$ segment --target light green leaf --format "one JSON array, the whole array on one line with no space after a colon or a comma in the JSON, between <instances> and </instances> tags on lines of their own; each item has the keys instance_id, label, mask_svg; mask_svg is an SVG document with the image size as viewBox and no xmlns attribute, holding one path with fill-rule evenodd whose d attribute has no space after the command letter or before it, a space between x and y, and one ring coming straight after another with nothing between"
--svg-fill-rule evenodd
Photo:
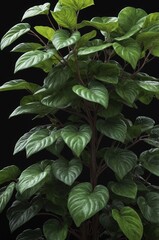
<instances>
[{"instance_id":1,"label":"light green leaf","mask_svg":"<svg viewBox=\"0 0 159 240\"><path fill-rule=\"evenodd\" d=\"M29 138L26 144L26 151L27 157L28 157L38 152L51 145L56 141L59 136L60 132L58 130L54 129L51 131L48 129L42 129L33 133Z\"/></svg>"},{"instance_id":2,"label":"light green leaf","mask_svg":"<svg viewBox=\"0 0 159 240\"><path fill-rule=\"evenodd\" d=\"M68 230L68 225L66 223L62 223L56 219L50 219L48 220L44 223L43 228L44 236L45 236L47 240L65 240L67 238Z\"/></svg>"},{"instance_id":3,"label":"light green leaf","mask_svg":"<svg viewBox=\"0 0 159 240\"><path fill-rule=\"evenodd\" d=\"M126 174L131 171L134 166L135 166L137 161L137 157L135 153L131 151L126 149L116 148L110 148L106 149L104 156L104 158L107 164L117 175L120 179L123 179Z\"/></svg>"},{"instance_id":4,"label":"light green leaf","mask_svg":"<svg viewBox=\"0 0 159 240\"><path fill-rule=\"evenodd\" d=\"M15 188L15 183L13 182L11 182L7 187L0 189L0 213L2 213L2 211L3 211L10 200L12 196L13 192Z\"/></svg>"},{"instance_id":5,"label":"light green leaf","mask_svg":"<svg viewBox=\"0 0 159 240\"><path fill-rule=\"evenodd\" d=\"M71 215L77 227L78 227L82 224L81 223L90 218L106 206L109 198L109 193L106 187L102 185L98 185L93 189L92 190L92 186L89 182L85 182L79 184L72 188L69 194L68 201L68 208Z\"/></svg>"},{"instance_id":6,"label":"light green leaf","mask_svg":"<svg viewBox=\"0 0 159 240\"><path fill-rule=\"evenodd\" d=\"M64 141L68 146L74 153L77 157L79 157L81 153L89 142L90 142L92 133L91 128L90 129L89 125L82 125L78 130L75 126L69 125L65 127L64 127L61 132L61 135Z\"/></svg>"},{"instance_id":7,"label":"light green leaf","mask_svg":"<svg viewBox=\"0 0 159 240\"><path fill-rule=\"evenodd\" d=\"M30 203L26 201L22 202L18 201L19 200L14 201L12 205L7 211L7 217L9 221L9 225L11 232L13 232L18 228L20 227L31 219L35 216L37 215L37 214L41 209L43 204L42 200L34 199L30 202Z\"/></svg>"},{"instance_id":8,"label":"light green leaf","mask_svg":"<svg viewBox=\"0 0 159 240\"><path fill-rule=\"evenodd\" d=\"M74 32L70 35L69 31L62 29L60 29L56 31L52 40L53 45L54 45L57 50L70 46L76 43L80 38L80 33L81 32L77 31Z\"/></svg>"},{"instance_id":9,"label":"light green leaf","mask_svg":"<svg viewBox=\"0 0 159 240\"><path fill-rule=\"evenodd\" d=\"M37 192L47 181L50 175L51 170L51 166L50 165L46 166L41 166L43 165L39 163L35 163L24 170L21 174L18 180L16 187L18 192L20 192L20 194L24 194L25 192L26 198L28 198Z\"/></svg>"},{"instance_id":10,"label":"light green leaf","mask_svg":"<svg viewBox=\"0 0 159 240\"><path fill-rule=\"evenodd\" d=\"M105 87L104 85L97 83L92 83L89 88L85 87L81 85L77 85L73 86L72 90L79 96L82 98L92 102L98 103L104 107L105 108L109 107L108 106L109 96L108 91Z\"/></svg>"},{"instance_id":11,"label":"light green leaf","mask_svg":"<svg viewBox=\"0 0 159 240\"><path fill-rule=\"evenodd\" d=\"M51 11L51 13L53 17L59 26L69 29L75 29L77 24L77 18L76 11L73 9L69 7L65 6L63 6L60 11L56 11L56 12Z\"/></svg>"},{"instance_id":12,"label":"light green leaf","mask_svg":"<svg viewBox=\"0 0 159 240\"><path fill-rule=\"evenodd\" d=\"M21 36L28 32L30 29L30 25L27 23L19 23L17 24L8 30L5 34L1 39L1 43L0 44L1 50L2 50L6 47L8 46L16 40Z\"/></svg>"},{"instance_id":13,"label":"light green leaf","mask_svg":"<svg viewBox=\"0 0 159 240\"><path fill-rule=\"evenodd\" d=\"M94 1L92 0L68 0L70 1L64 0L60 0L60 3L63 5L68 6L75 9L77 11L79 11L80 10L88 7L94 5Z\"/></svg>"},{"instance_id":14,"label":"light green leaf","mask_svg":"<svg viewBox=\"0 0 159 240\"><path fill-rule=\"evenodd\" d=\"M130 29L134 28L135 25L140 25L138 24L140 19L142 19L142 18L147 16L147 14L144 10L140 8L136 8L128 6L128 7L123 8L119 13L118 16L118 22L119 26L126 32L131 30ZM142 27L141 25L140 28Z\"/></svg>"},{"instance_id":15,"label":"light green leaf","mask_svg":"<svg viewBox=\"0 0 159 240\"><path fill-rule=\"evenodd\" d=\"M41 35L47 39L51 41L55 33L55 30L53 28L46 26L35 26L34 29Z\"/></svg>"},{"instance_id":16,"label":"light green leaf","mask_svg":"<svg viewBox=\"0 0 159 240\"><path fill-rule=\"evenodd\" d=\"M42 233L41 229L39 228L35 228L37 229L27 229L25 230L17 236L16 240L33 240L42 239L43 234Z\"/></svg>"},{"instance_id":17,"label":"light green leaf","mask_svg":"<svg viewBox=\"0 0 159 240\"><path fill-rule=\"evenodd\" d=\"M136 198L137 190L137 186L133 181L127 180L122 180L124 181L116 182L112 182L114 181L109 182L109 186L112 192L116 194L117 195L128 198L134 199Z\"/></svg>"},{"instance_id":18,"label":"light green leaf","mask_svg":"<svg viewBox=\"0 0 159 240\"><path fill-rule=\"evenodd\" d=\"M24 20L24 19L32 17L43 14L46 15L49 13L50 7L50 3L45 3L41 5L34 6L25 11L25 13L23 15L22 20Z\"/></svg>"},{"instance_id":19,"label":"light green leaf","mask_svg":"<svg viewBox=\"0 0 159 240\"><path fill-rule=\"evenodd\" d=\"M159 193L157 192L149 192L144 196L142 196L138 197L137 202L140 209L143 215L146 220L152 223L159 223Z\"/></svg>"},{"instance_id":20,"label":"light green leaf","mask_svg":"<svg viewBox=\"0 0 159 240\"><path fill-rule=\"evenodd\" d=\"M97 130L106 136L114 140L116 140L123 143L125 140L127 131L127 127L125 123L120 117L116 116L117 117L114 117L104 120L101 119L97 120Z\"/></svg>"},{"instance_id":21,"label":"light green leaf","mask_svg":"<svg viewBox=\"0 0 159 240\"><path fill-rule=\"evenodd\" d=\"M139 59L140 59L141 55L141 50L139 44L133 39L129 39L127 40L121 41L120 43L116 42L113 43L113 46L114 50L116 53L118 55L123 59L130 64L133 69L135 69Z\"/></svg>"},{"instance_id":22,"label":"light green leaf","mask_svg":"<svg viewBox=\"0 0 159 240\"><path fill-rule=\"evenodd\" d=\"M143 225L141 220L138 214L135 210L130 207L126 207L128 206L124 207L120 210L114 209L112 211L112 215L114 219L115 220L116 220L121 230L124 234L129 240L141 240L143 236Z\"/></svg>"},{"instance_id":23,"label":"light green leaf","mask_svg":"<svg viewBox=\"0 0 159 240\"><path fill-rule=\"evenodd\" d=\"M142 166L146 169L153 174L157 176L159 176L159 149L157 148L153 148L148 150L147 150L141 153L140 156L139 160L140 160Z\"/></svg>"},{"instance_id":24,"label":"light green leaf","mask_svg":"<svg viewBox=\"0 0 159 240\"><path fill-rule=\"evenodd\" d=\"M46 60L51 58L56 52L56 50L54 49L50 50L49 50L45 52L43 51L38 50L30 51L25 53L21 56L20 56L16 62L15 67L14 73L15 71L15 73L21 70L26 69L31 67L35 67L38 64L45 61Z\"/></svg>"},{"instance_id":25,"label":"light green leaf","mask_svg":"<svg viewBox=\"0 0 159 240\"><path fill-rule=\"evenodd\" d=\"M20 170L17 166L13 165L9 165L11 166L7 166L0 170L0 184L4 184L3 183L13 180L17 180L16 179L20 174Z\"/></svg>"},{"instance_id":26,"label":"light green leaf","mask_svg":"<svg viewBox=\"0 0 159 240\"><path fill-rule=\"evenodd\" d=\"M61 181L68 185L72 185L74 182L78 177L81 174L82 170L82 164L80 160L78 159L73 159L69 161L65 159L59 159L55 161L54 161L52 170L55 177Z\"/></svg>"}]
</instances>

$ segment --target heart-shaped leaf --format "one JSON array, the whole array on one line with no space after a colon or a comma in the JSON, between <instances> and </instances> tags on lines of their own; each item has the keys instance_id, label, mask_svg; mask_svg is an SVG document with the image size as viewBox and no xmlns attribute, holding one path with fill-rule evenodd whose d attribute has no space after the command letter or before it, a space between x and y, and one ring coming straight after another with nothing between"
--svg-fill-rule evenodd
<instances>
[{"instance_id":1,"label":"heart-shaped leaf","mask_svg":"<svg viewBox=\"0 0 159 240\"><path fill-rule=\"evenodd\" d=\"M69 194L68 201L68 208L71 215L77 227L78 227L82 224L81 223L90 218L106 206L109 198L109 193L106 187L102 185L97 185L93 190L91 183L87 182L85 182L79 184L72 188L72 189Z\"/></svg>"},{"instance_id":2,"label":"heart-shaped leaf","mask_svg":"<svg viewBox=\"0 0 159 240\"><path fill-rule=\"evenodd\" d=\"M47 240L65 240L67 236L68 230L68 225L64 223L62 223L56 219L50 219L44 223L43 228L44 236L45 236Z\"/></svg>"},{"instance_id":3,"label":"heart-shaped leaf","mask_svg":"<svg viewBox=\"0 0 159 240\"><path fill-rule=\"evenodd\" d=\"M117 222L121 230L124 234L129 240L141 240L143 235L143 225L141 220L138 214L135 210L130 207L126 207L128 206L124 207L120 210L114 209L112 211L112 215L113 217Z\"/></svg>"},{"instance_id":4,"label":"heart-shaped leaf","mask_svg":"<svg viewBox=\"0 0 159 240\"><path fill-rule=\"evenodd\" d=\"M65 159L59 159L54 162L53 163L53 173L56 178L68 185L72 185L75 180L80 174L82 170L82 164L80 160L78 159L73 159L69 161Z\"/></svg>"},{"instance_id":5,"label":"heart-shaped leaf","mask_svg":"<svg viewBox=\"0 0 159 240\"><path fill-rule=\"evenodd\" d=\"M98 103L104 107L105 108L109 107L108 106L108 102L109 98L108 90L107 90L104 85L97 83L93 84L91 84L90 88L85 87L81 85L76 85L72 88L75 93L82 98L92 102Z\"/></svg>"},{"instance_id":6,"label":"heart-shaped leaf","mask_svg":"<svg viewBox=\"0 0 159 240\"><path fill-rule=\"evenodd\" d=\"M92 132L90 126L85 124L85 125L80 126L80 128L78 129L74 126L73 125L69 125L63 128L61 132L61 135L64 141L68 146L75 154L78 158L79 157L81 153L84 149L91 139Z\"/></svg>"}]
</instances>

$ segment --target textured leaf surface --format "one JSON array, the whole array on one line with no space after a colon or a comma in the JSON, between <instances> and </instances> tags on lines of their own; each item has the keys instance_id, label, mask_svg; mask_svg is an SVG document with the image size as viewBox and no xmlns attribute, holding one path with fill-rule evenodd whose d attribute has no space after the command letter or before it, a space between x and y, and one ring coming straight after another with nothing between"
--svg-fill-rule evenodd
<instances>
[{"instance_id":1,"label":"textured leaf surface","mask_svg":"<svg viewBox=\"0 0 159 240\"><path fill-rule=\"evenodd\" d=\"M61 0L59 1L63 4L61 5L65 5L73 8L77 11L90 6L93 5L94 5L94 1L92 0L71 0L69 1L65 0Z\"/></svg>"},{"instance_id":2,"label":"textured leaf surface","mask_svg":"<svg viewBox=\"0 0 159 240\"><path fill-rule=\"evenodd\" d=\"M75 155L79 157L81 153L89 142L91 138L92 133L91 128L87 125L83 125L78 129L74 126L71 125L64 127L61 132L61 135L64 141L68 146L75 154Z\"/></svg>"},{"instance_id":3,"label":"textured leaf surface","mask_svg":"<svg viewBox=\"0 0 159 240\"><path fill-rule=\"evenodd\" d=\"M17 236L16 240L33 240L42 239L42 234L43 236L41 229L39 228L35 228L37 229L27 229L25 230Z\"/></svg>"},{"instance_id":4,"label":"textured leaf surface","mask_svg":"<svg viewBox=\"0 0 159 240\"><path fill-rule=\"evenodd\" d=\"M120 179L124 179L122 178L134 167L137 162L137 157L135 153L129 150L117 148L111 148L107 150L106 149L104 156L104 158L107 164L117 175Z\"/></svg>"},{"instance_id":5,"label":"textured leaf surface","mask_svg":"<svg viewBox=\"0 0 159 240\"><path fill-rule=\"evenodd\" d=\"M98 185L93 189L92 190L92 186L89 182L85 182L79 184L72 188L68 198L68 208L71 215L77 227L78 227L82 224L81 223L90 218L106 206L107 202L109 198L109 193L106 187L102 185Z\"/></svg>"},{"instance_id":6,"label":"textured leaf surface","mask_svg":"<svg viewBox=\"0 0 159 240\"><path fill-rule=\"evenodd\" d=\"M88 88L81 85L76 85L72 88L75 93L82 98L92 102L98 103L106 108L107 108L108 104L109 97L108 90L106 89L104 85L98 84L94 84Z\"/></svg>"},{"instance_id":7,"label":"textured leaf surface","mask_svg":"<svg viewBox=\"0 0 159 240\"><path fill-rule=\"evenodd\" d=\"M48 14L50 7L50 3L45 3L41 5L34 6L25 11L25 13L23 15L22 20L26 19L27 18L42 14Z\"/></svg>"},{"instance_id":8,"label":"textured leaf surface","mask_svg":"<svg viewBox=\"0 0 159 240\"><path fill-rule=\"evenodd\" d=\"M138 197L137 202L140 209L145 219L152 223L159 223L159 193L157 192L149 192L144 196L142 196Z\"/></svg>"},{"instance_id":9,"label":"textured leaf surface","mask_svg":"<svg viewBox=\"0 0 159 240\"><path fill-rule=\"evenodd\" d=\"M4 35L1 40L1 44L0 46L2 51L5 47L7 47L8 46L16 40L21 36L26 33L30 30L30 25L27 23L21 23L17 24L11 28L11 29L7 31L5 35Z\"/></svg>"},{"instance_id":10,"label":"textured leaf surface","mask_svg":"<svg viewBox=\"0 0 159 240\"><path fill-rule=\"evenodd\" d=\"M82 170L82 164L80 160L78 159L73 159L69 161L64 159L57 159L53 164L53 172L55 177L61 181L68 185L72 185L75 180L80 174Z\"/></svg>"},{"instance_id":11,"label":"textured leaf surface","mask_svg":"<svg viewBox=\"0 0 159 240\"><path fill-rule=\"evenodd\" d=\"M113 217L117 222L121 230L124 234L129 240L141 240L143 235L143 227L142 222L139 216L135 210L131 208L126 206L127 207L123 207L119 212L117 209L113 209L112 211L112 215Z\"/></svg>"},{"instance_id":12,"label":"textured leaf surface","mask_svg":"<svg viewBox=\"0 0 159 240\"><path fill-rule=\"evenodd\" d=\"M9 181L13 180L17 180L16 179L20 174L20 169L15 165L9 165L11 166L7 166L0 170L0 184L2 184Z\"/></svg>"},{"instance_id":13,"label":"textured leaf surface","mask_svg":"<svg viewBox=\"0 0 159 240\"><path fill-rule=\"evenodd\" d=\"M0 190L0 213L3 211L10 200L12 196L15 186L15 183L13 182L11 182L7 187Z\"/></svg>"}]
</instances>

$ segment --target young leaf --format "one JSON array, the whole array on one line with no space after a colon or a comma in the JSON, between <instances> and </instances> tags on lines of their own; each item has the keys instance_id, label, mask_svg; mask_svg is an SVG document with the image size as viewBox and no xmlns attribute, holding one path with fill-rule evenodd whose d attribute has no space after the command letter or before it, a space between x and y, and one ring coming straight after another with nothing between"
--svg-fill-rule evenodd
<instances>
[{"instance_id":1,"label":"young leaf","mask_svg":"<svg viewBox=\"0 0 159 240\"><path fill-rule=\"evenodd\" d=\"M93 189L92 190L92 185L88 182L83 182L73 187L69 194L68 201L68 208L71 215L77 227L78 227L82 224L81 223L90 218L106 206L109 198L109 193L106 187L102 185L98 185Z\"/></svg>"},{"instance_id":2,"label":"young leaf","mask_svg":"<svg viewBox=\"0 0 159 240\"><path fill-rule=\"evenodd\" d=\"M121 230L124 234L129 240L141 240L143 236L143 225L141 220L138 214L135 210L130 207L124 206L120 211L116 209L113 209L112 211L112 215L113 217L117 222Z\"/></svg>"},{"instance_id":3,"label":"young leaf","mask_svg":"<svg viewBox=\"0 0 159 240\"><path fill-rule=\"evenodd\" d=\"M69 126L64 127L61 132L61 135L64 141L68 146L75 154L78 158L79 157L81 153L89 142L90 142L92 133L91 128L87 125L82 125L78 130L75 126L71 125L67 125Z\"/></svg>"},{"instance_id":4,"label":"young leaf","mask_svg":"<svg viewBox=\"0 0 159 240\"><path fill-rule=\"evenodd\" d=\"M50 41L51 41L55 33L55 30L53 28L46 26L35 26L34 29L41 35Z\"/></svg>"},{"instance_id":5,"label":"young leaf","mask_svg":"<svg viewBox=\"0 0 159 240\"><path fill-rule=\"evenodd\" d=\"M94 1L92 0L68 0L70 1L64 0L60 0L60 3L63 5L68 6L75 9L77 11L79 11L80 10L88 7L94 5Z\"/></svg>"}]
</instances>

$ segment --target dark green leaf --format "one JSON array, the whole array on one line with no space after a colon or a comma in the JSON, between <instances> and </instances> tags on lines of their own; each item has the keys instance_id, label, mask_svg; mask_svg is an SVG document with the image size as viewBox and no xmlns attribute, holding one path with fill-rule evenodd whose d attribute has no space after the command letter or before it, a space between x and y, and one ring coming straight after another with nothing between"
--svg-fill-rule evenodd
<instances>
[{"instance_id":1,"label":"dark green leaf","mask_svg":"<svg viewBox=\"0 0 159 240\"><path fill-rule=\"evenodd\" d=\"M43 228L44 236L45 236L47 240L65 240L67 236L68 232L68 225L66 223L62 223L56 219L50 219L48 220L44 223Z\"/></svg>"}]
</instances>

